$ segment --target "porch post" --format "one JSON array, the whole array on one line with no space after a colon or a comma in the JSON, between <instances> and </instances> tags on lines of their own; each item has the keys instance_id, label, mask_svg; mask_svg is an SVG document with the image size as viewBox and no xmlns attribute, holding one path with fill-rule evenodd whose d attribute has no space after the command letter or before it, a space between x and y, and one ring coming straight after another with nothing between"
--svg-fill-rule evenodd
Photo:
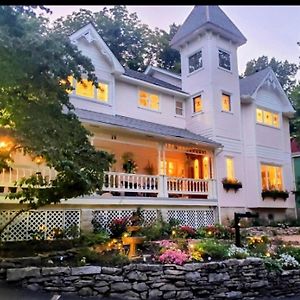
<instances>
[{"instance_id":1,"label":"porch post","mask_svg":"<svg viewBox=\"0 0 300 300\"><path fill-rule=\"evenodd\" d=\"M166 197L168 196L167 189L166 167L165 160L165 154L164 143L160 142L159 141L158 148L158 179L158 197ZM162 169L161 166L161 160L162 162ZM162 170L162 175L161 172L161 168Z\"/></svg>"}]
</instances>

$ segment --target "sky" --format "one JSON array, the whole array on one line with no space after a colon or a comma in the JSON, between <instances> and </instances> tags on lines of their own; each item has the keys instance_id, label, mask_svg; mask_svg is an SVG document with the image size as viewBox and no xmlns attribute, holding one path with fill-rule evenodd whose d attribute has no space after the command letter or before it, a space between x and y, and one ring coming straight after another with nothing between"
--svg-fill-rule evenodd
<instances>
[{"instance_id":1,"label":"sky","mask_svg":"<svg viewBox=\"0 0 300 300\"><path fill-rule=\"evenodd\" d=\"M274 57L278 60L287 60L291 63L299 64L300 48L297 44L300 39L300 6L247 6L243 5L237 6L230 6L220 5L220 7L225 13L239 29L247 39L247 43L239 48L238 53L238 65L240 74L244 72L247 62L252 59L264 55L270 58ZM130 13L136 12L140 20L154 29L156 27L167 30L171 23L182 24L193 8L193 6L138 6L128 5L127 7ZM53 12L50 19L52 21L59 17L67 15L82 8L90 10L94 12L102 10L105 6L65 6L52 6L48 6ZM300 81L300 71L295 78ZM108 8L112 6L107 5Z\"/></svg>"}]
</instances>

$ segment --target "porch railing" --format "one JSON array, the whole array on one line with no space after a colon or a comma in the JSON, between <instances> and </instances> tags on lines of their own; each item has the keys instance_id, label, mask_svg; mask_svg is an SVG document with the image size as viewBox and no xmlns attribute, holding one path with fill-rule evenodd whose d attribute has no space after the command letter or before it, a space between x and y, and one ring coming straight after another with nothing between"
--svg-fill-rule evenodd
<instances>
[{"instance_id":1,"label":"porch railing","mask_svg":"<svg viewBox=\"0 0 300 300\"><path fill-rule=\"evenodd\" d=\"M154 193L158 193L158 185L159 177L151 175L133 174L124 173L110 172L105 172L104 177L104 182L102 190L104 191L129 192Z\"/></svg>"},{"instance_id":2,"label":"porch railing","mask_svg":"<svg viewBox=\"0 0 300 300\"><path fill-rule=\"evenodd\" d=\"M167 177L167 189L168 193L175 194L198 194L207 195L209 191L209 180L195 179L187 178Z\"/></svg>"}]
</instances>

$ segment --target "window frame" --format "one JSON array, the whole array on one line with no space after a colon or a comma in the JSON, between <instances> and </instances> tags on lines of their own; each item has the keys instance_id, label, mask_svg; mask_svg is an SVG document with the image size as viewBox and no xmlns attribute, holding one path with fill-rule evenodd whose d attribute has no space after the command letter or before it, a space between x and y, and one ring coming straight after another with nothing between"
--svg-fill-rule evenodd
<instances>
[{"instance_id":1,"label":"window frame","mask_svg":"<svg viewBox=\"0 0 300 300\"><path fill-rule=\"evenodd\" d=\"M232 93L226 92L228 91L221 90L221 112L223 112L233 114L232 105ZM231 110L224 110L223 107L223 95L229 96L230 104L229 103L230 109Z\"/></svg>"},{"instance_id":2,"label":"window frame","mask_svg":"<svg viewBox=\"0 0 300 300\"><path fill-rule=\"evenodd\" d=\"M175 116L178 117L184 118L185 116L185 112L184 101L175 99ZM177 114L177 110L178 106L177 108L177 103L181 103L182 104L182 108L181 108L182 110L182 114L180 115L181 114Z\"/></svg>"},{"instance_id":3,"label":"window frame","mask_svg":"<svg viewBox=\"0 0 300 300\"><path fill-rule=\"evenodd\" d=\"M218 63L218 68L221 68L219 69L224 70L231 73L232 71L232 57L231 52L222 48L219 48L218 46L217 51L218 49L217 53ZM227 69L221 66L220 67L220 62L219 51L221 51L227 54L229 54L230 68L231 69Z\"/></svg>"},{"instance_id":4,"label":"window frame","mask_svg":"<svg viewBox=\"0 0 300 300\"><path fill-rule=\"evenodd\" d=\"M74 97L81 99L85 99L94 103L98 103L98 104L111 106L111 93L112 93L111 89L112 85L110 81L101 79L98 78L98 83L106 84L108 87L108 97L107 101L103 101L97 98L97 89L95 85L93 85L94 97L88 97L80 95L79 96L76 92L77 85L77 81L72 75L72 87L75 89L70 93L68 94ZM87 78L83 76L82 78L83 80L87 80Z\"/></svg>"},{"instance_id":5,"label":"window frame","mask_svg":"<svg viewBox=\"0 0 300 300\"><path fill-rule=\"evenodd\" d=\"M264 189L263 186L262 172L262 168L263 166L270 167L280 168L281 176L281 190L285 190L284 178L283 174L284 170L283 165L277 164L261 161L260 164L260 170L259 168L260 174L260 187L262 191ZM268 177L266 178L267 182L267 190L272 190L269 186ZM277 186L275 189L279 189Z\"/></svg>"},{"instance_id":6,"label":"window frame","mask_svg":"<svg viewBox=\"0 0 300 300\"><path fill-rule=\"evenodd\" d=\"M203 92L200 92L196 94L192 96L191 95L192 101L192 115L195 115L204 113L203 106L204 108L203 101ZM196 112L195 113L194 107L195 109L194 100L195 98L199 97L199 95L201 99L202 109L200 111Z\"/></svg>"},{"instance_id":7,"label":"window frame","mask_svg":"<svg viewBox=\"0 0 300 300\"><path fill-rule=\"evenodd\" d=\"M188 76L193 74L200 70L202 70L204 68L203 57L203 47L199 48L201 49L198 49L190 54L187 58L187 59L188 73L187 71ZM201 67L197 68L199 69L193 70L191 73L190 70L190 58L199 52L201 52L202 63Z\"/></svg>"},{"instance_id":8,"label":"window frame","mask_svg":"<svg viewBox=\"0 0 300 300\"><path fill-rule=\"evenodd\" d=\"M234 179L236 178L235 175L235 166L234 157L232 156L225 156L225 166L226 174L226 178L230 179ZM229 172L228 168L227 161L229 158L232 162L232 173L233 177L229 177L228 174L228 170Z\"/></svg>"},{"instance_id":9,"label":"window frame","mask_svg":"<svg viewBox=\"0 0 300 300\"><path fill-rule=\"evenodd\" d=\"M281 127L282 120L281 117L281 113L277 111L267 108L259 106L256 106L255 109L255 120L256 124L272 128L279 129L280 131ZM266 123L264 119L266 117L264 117L266 112L272 114L272 123L271 125ZM261 110L262 112L262 122L259 122L257 119L257 110ZM277 120L278 126L273 125L273 115L277 115Z\"/></svg>"},{"instance_id":10,"label":"window frame","mask_svg":"<svg viewBox=\"0 0 300 300\"><path fill-rule=\"evenodd\" d=\"M149 89L146 89L138 87L137 103L138 107L138 108L146 110L153 112L161 112L161 93L150 92ZM150 97L148 96L152 95L156 95L158 97L159 101L159 106L158 110L152 109L150 106L150 101L149 104L147 107L143 106L140 105L140 92L144 92L148 94L147 100L148 99L149 101Z\"/></svg>"}]
</instances>

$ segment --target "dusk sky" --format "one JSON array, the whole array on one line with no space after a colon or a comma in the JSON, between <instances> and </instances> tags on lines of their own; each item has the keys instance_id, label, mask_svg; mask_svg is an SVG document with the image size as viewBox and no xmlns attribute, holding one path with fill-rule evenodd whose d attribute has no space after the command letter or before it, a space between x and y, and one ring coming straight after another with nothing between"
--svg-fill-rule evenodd
<instances>
[{"instance_id":1,"label":"dusk sky","mask_svg":"<svg viewBox=\"0 0 300 300\"><path fill-rule=\"evenodd\" d=\"M300 39L300 6L227 6L221 5L220 7L239 29L247 39L247 43L239 48L238 54L239 66L239 73L244 72L247 61L266 54L269 58L274 57L279 60L286 60L299 64L300 48L297 44ZM193 6L128 6L127 7L130 12L136 12L140 20L154 29L156 27L166 30L171 23L182 24L192 10ZM59 17L67 15L82 8L94 11L100 11L105 6L47 6L54 12L49 19L53 20ZM297 79L300 80L300 72L298 72ZM111 6L105 5L109 8Z\"/></svg>"}]
</instances>

